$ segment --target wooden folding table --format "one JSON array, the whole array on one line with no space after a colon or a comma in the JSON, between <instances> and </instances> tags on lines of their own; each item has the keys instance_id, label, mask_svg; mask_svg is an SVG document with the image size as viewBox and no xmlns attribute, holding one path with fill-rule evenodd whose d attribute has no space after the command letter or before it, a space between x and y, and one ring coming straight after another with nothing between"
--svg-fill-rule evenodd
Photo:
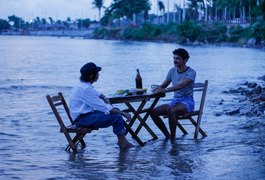
<instances>
[{"instance_id":1,"label":"wooden folding table","mask_svg":"<svg viewBox=\"0 0 265 180\"><path fill-rule=\"evenodd\" d=\"M148 131L153 138L153 140L157 138L156 134L151 129L146 122L147 118L149 117L151 112L154 108L158 101L161 97L165 97L165 94L161 93L148 93L144 94L138 95L121 96L117 96L109 98L111 104L124 104L129 108L122 111L133 113L133 115L132 119L129 123L125 122L126 131L126 135L129 132L136 141L142 146L146 143L142 141L138 135L138 134L142 128L143 127ZM137 118L140 122L140 123L136 129L135 131L131 128L136 121ZM148 101L152 102L150 103L152 104L148 107L144 107L146 106ZM144 114L143 118L142 116L141 118L140 114ZM138 104L133 102L139 102ZM138 106L138 107L135 106L139 105Z\"/></svg>"}]
</instances>

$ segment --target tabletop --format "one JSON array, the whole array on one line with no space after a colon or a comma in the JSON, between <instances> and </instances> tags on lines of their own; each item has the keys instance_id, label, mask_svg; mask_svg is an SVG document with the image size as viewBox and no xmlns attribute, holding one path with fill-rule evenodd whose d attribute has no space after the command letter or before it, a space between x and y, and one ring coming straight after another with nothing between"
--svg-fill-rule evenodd
<instances>
[{"instance_id":1,"label":"tabletop","mask_svg":"<svg viewBox=\"0 0 265 180\"><path fill-rule=\"evenodd\" d=\"M142 94L137 94L125 96L118 96L120 95L109 97L109 99L111 103L112 104L116 104L130 102L139 102L144 101L142 100L148 101L152 98L158 98L165 97L165 94L163 93L146 93Z\"/></svg>"}]
</instances>

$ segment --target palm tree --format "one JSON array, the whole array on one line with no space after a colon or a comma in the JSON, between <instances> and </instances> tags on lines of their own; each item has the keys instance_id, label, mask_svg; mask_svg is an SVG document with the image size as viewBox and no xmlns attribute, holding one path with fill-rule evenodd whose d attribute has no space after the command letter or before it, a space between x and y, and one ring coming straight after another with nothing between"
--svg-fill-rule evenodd
<instances>
[{"instance_id":1,"label":"palm tree","mask_svg":"<svg viewBox=\"0 0 265 180\"><path fill-rule=\"evenodd\" d=\"M53 24L54 23L54 19L53 21L52 17L48 17L48 18L50 22L50 24Z\"/></svg>"},{"instance_id":2,"label":"palm tree","mask_svg":"<svg viewBox=\"0 0 265 180\"><path fill-rule=\"evenodd\" d=\"M164 17L165 7L162 1L158 1L158 7L160 12L162 12L163 22L164 24Z\"/></svg>"},{"instance_id":3,"label":"palm tree","mask_svg":"<svg viewBox=\"0 0 265 180\"><path fill-rule=\"evenodd\" d=\"M199 13L199 8L200 10L203 6L204 0L188 0L189 2L190 18L195 21L199 20L198 19Z\"/></svg>"},{"instance_id":4,"label":"palm tree","mask_svg":"<svg viewBox=\"0 0 265 180\"><path fill-rule=\"evenodd\" d=\"M186 4L185 0L183 0L183 15L182 20L183 22L186 18Z\"/></svg>"},{"instance_id":5,"label":"palm tree","mask_svg":"<svg viewBox=\"0 0 265 180\"><path fill-rule=\"evenodd\" d=\"M181 13L182 9L180 5L176 4L174 4L174 13L173 20L174 24L176 22L181 22L182 20ZM178 18L176 21L176 13Z\"/></svg>"},{"instance_id":6,"label":"palm tree","mask_svg":"<svg viewBox=\"0 0 265 180\"><path fill-rule=\"evenodd\" d=\"M167 25L169 22L169 0L167 0Z\"/></svg>"},{"instance_id":7,"label":"palm tree","mask_svg":"<svg viewBox=\"0 0 265 180\"><path fill-rule=\"evenodd\" d=\"M133 21L134 25L135 24L134 20L135 20L137 15L141 13L145 13L146 11L150 10L150 4L149 0L113 0L112 4L107 8L105 13L104 20L107 21L105 20L109 21L111 18L116 19L122 18L126 17L129 21Z\"/></svg>"},{"instance_id":8,"label":"palm tree","mask_svg":"<svg viewBox=\"0 0 265 180\"><path fill-rule=\"evenodd\" d=\"M94 5L94 8L98 8L99 22L101 18L101 9L103 6L104 1L103 3L104 0L95 0L91 3Z\"/></svg>"}]
</instances>

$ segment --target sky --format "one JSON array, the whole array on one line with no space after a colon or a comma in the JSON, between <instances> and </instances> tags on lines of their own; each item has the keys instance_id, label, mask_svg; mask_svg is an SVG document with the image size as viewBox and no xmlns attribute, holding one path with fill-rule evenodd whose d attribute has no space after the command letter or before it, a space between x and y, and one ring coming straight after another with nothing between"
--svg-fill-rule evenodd
<instances>
[{"instance_id":1,"label":"sky","mask_svg":"<svg viewBox=\"0 0 265 180\"><path fill-rule=\"evenodd\" d=\"M92 20L98 20L98 9L94 8L92 4L93 0L0 0L0 18L7 20L8 16L15 15L27 21L29 21L37 17L44 18L52 17L55 20L66 20L69 16L72 20L80 18L84 19L88 18ZM157 0L150 0L152 4L151 13L157 12ZM104 0L104 5L107 6L111 5L112 0ZM178 3L183 0L169 0L172 3ZM166 7L167 0L162 0ZM170 6L173 7L173 5ZM103 16L103 11L102 14Z\"/></svg>"}]
</instances>

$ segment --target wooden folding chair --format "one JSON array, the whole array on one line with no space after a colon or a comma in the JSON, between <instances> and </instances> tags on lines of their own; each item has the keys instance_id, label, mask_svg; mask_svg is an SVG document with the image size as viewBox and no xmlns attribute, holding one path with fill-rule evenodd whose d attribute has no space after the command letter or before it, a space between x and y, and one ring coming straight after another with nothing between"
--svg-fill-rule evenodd
<instances>
[{"instance_id":1,"label":"wooden folding chair","mask_svg":"<svg viewBox=\"0 0 265 180\"><path fill-rule=\"evenodd\" d=\"M177 125L184 134L188 134L188 132L184 129L183 125L188 125L186 124L181 124L180 121L183 120L190 120L190 121L195 127L194 138L197 139L199 131L201 133L203 137L204 137L208 136L206 134L200 127L203 111L206 95L207 90L208 86L208 80L204 80L206 81L203 83L195 83L194 86L194 94L200 94L201 92L201 98L199 106L199 109L192 111L194 112L186 113L185 115L177 117ZM194 116L196 117L197 115L197 119L195 120L194 121Z\"/></svg>"},{"instance_id":2,"label":"wooden folding chair","mask_svg":"<svg viewBox=\"0 0 265 180\"><path fill-rule=\"evenodd\" d=\"M75 126L73 121L70 115L70 112L67 104L64 98L62 93L61 92L54 96L47 95L46 97L49 104L61 128L59 132L64 133L64 134L69 144L66 148L65 150L69 150L72 149L72 151L76 153L77 151L77 145L80 143L82 147L83 148L87 147L83 139L83 138L87 133L91 133L92 129L87 127L88 128L78 127L78 128ZM65 124L67 118L68 120L68 125L70 122L70 125L66 126ZM75 134L74 138L71 137L70 133L75 133ZM66 112L66 117L65 115Z\"/></svg>"}]
</instances>

